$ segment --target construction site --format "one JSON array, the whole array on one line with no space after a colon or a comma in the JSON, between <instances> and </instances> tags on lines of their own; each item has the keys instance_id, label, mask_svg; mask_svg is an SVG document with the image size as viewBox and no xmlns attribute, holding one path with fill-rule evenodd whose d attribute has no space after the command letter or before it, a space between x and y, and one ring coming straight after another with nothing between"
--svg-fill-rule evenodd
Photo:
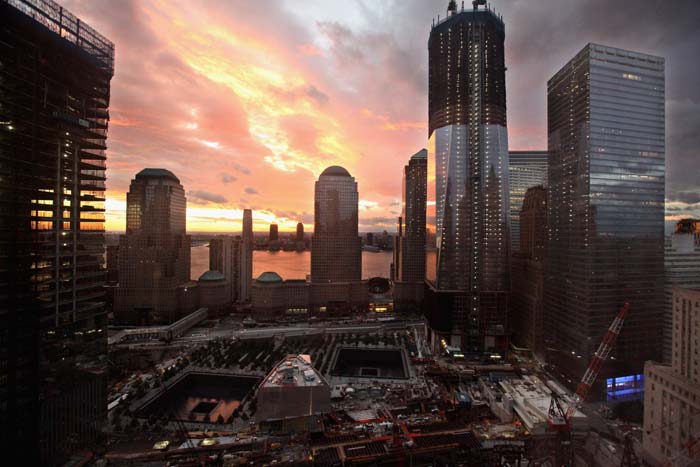
<instances>
[{"instance_id":1,"label":"construction site","mask_svg":"<svg viewBox=\"0 0 700 467\"><path fill-rule=\"evenodd\" d=\"M338 333L322 328L312 335L288 337L215 339L183 353L168 368L139 376L148 390L124 397L123 404L109 412L116 441L104 458L111 465L270 465L359 466L363 465L524 466L640 466L640 425L616 418L606 404L586 402L587 395L619 332L628 308L624 307L615 320L575 392L565 387L535 358L522 352L468 358L449 348L439 354L428 351L420 328L394 324L365 333ZM157 410L162 402L179 397L178 410ZM232 406L236 408L215 419L214 414ZM236 391L226 391L227 377ZM212 374L224 375L212 385Z\"/></svg>"}]
</instances>

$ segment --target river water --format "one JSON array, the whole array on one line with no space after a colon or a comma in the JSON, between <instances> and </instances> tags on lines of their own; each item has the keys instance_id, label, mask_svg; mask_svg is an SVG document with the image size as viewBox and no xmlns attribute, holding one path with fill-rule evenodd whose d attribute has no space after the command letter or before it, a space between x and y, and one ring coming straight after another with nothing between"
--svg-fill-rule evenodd
<instances>
[{"instance_id":1,"label":"river water","mask_svg":"<svg viewBox=\"0 0 700 467\"><path fill-rule=\"evenodd\" d=\"M310 251L296 252L255 250L253 254L253 277L257 278L261 273L268 271L276 272L284 279L305 279L310 272ZM362 251L362 276L364 280L373 277L389 277L390 267L392 260L392 251L371 252ZM191 279L196 280L209 268L209 249L207 245L200 245L191 247Z\"/></svg>"}]
</instances>

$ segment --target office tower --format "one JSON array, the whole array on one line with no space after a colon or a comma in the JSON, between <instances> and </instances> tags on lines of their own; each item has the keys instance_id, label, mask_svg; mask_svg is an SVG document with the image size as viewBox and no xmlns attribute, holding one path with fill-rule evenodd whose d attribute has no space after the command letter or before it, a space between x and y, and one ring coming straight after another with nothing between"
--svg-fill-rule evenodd
<instances>
[{"instance_id":1,"label":"office tower","mask_svg":"<svg viewBox=\"0 0 700 467\"><path fill-rule=\"evenodd\" d=\"M270 224L269 229L268 243L269 242L275 242L279 241L278 226L279 225L272 223L274 224Z\"/></svg>"},{"instance_id":2,"label":"office tower","mask_svg":"<svg viewBox=\"0 0 700 467\"><path fill-rule=\"evenodd\" d=\"M367 234L366 232L366 237L365 244L369 246L373 246L374 244L374 235L372 232L368 232Z\"/></svg>"},{"instance_id":3,"label":"office tower","mask_svg":"<svg viewBox=\"0 0 700 467\"><path fill-rule=\"evenodd\" d=\"M509 151L509 166L508 166L510 189L510 203L511 249L513 253L517 252L520 247L520 236L519 231L520 225L519 214L522 207L525 194L528 189L535 186L547 186L547 150L541 150L539 151Z\"/></svg>"},{"instance_id":4,"label":"office tower","mask_svg":"<svg viewBox=\"0 0 700 467\"><path fill-rule=\"evenodd\" d=\"M698 442L697 433L700 417L700 289L673 288L673 314L672 357L670 366L651 361L646 362L644 369L644 425L642 445L644 456L650 465L697 465L690 462L694 458L697 463ZM690 452L695 452L694 457L688 457Z\"/></svg>"},{"instance_id":5,"label":"office tower","mask_svg":"<svg viewBox=\"0 0 700 467\"><path fill-rule=\"evenodd\" d=\"M401 262L401 240L403 237L403 217L399 216L397 222L397 234L394 240L392 260L390 267L390 279L397 282L398 272ZM395 297L396 295L396 289L395 291Z\"/></svg>"},{"instance_id":6,"label":"office tower","mask_svg":"<svg viewBox=\"0 0 700 467\"><path fill-rule=\"evenodd\" d=\"M190 238L186 233L186 201L184 189L177 177L169 170L157 168L146 168L139 172L132 181L127 196L126 233L120 236L120 256L119 260L120 282L115 292L114 319L120 324L145 325L171 323L180 318L182 313L191 310L181 310L178 303L178 287L190 280Z\"/></svg>"},{"instance_id":7,"label":"office tower","mask_svg":"<svg viewBox=\"0 0 700 467\"><path fill-rule=\"evenodd\" d=\"M65 462L72 453L98 447L106 417L106 333L104 239L105 164L111 80L113 73L114 44L51 0L14 0L0 3L0 202L0 428L4 459L20 459L24 465L53 465Z\"/></svg>"},{"instance_id":8,"label":"office tower","mask_svg":"<svg viewBox=\"0 0 700 467\"><path fill-rule=\"evenodd\" d=\"M358 234L358 207L359 195L356 181L344 168L337 166L330 166L322 172L315 184L314 232L311 245L311 281L317 283L361 281L361 243Z\"/></svg>"},{"instance_id":9,"label":"office tower","mask_svg":"<svg viewBox=\"0 0 700 467\"><path fill-rule=\"evenodd\" d=\"M249 302L251 298L251 291L253 279L253 253L254 245L253 226L252 209L243 209L242 230L240 249L240 267L239 265L237 300L241 303Z\"/></svg>"},{"instance_id":10,"label":"office tower","mask_svg":"<svg viewBox=\"0 0 700 467\"><path fill-rule=\"evenodd\" d=\"M295 241L303 243L304 241L304 227L303 223L299 222L297 225L296 230L296 237Z\"/></svg>"},{"instance_id":11,"label":"office tower","mask_svg":"<svg viewBox=\"0 0 700 467\"><path fill-rule=\"evenodd\" d=\"M240 236L233 237L233 236L221 235L211 239L209 245L209 270L221 272L227 282L226 291L229 304L238 301L240 291L242 255L241 253L242 241Z\"/></svg>"},{"instance_id":12,"label":"office tower","mask_svg":"<svg viewBox=\"0 0 700 467\"><path fill-rule=\"evenodd\" d=\"M672 300L673 290L675 286L686 288L700 289L700 221L693 219L683 219L677 222L675 231L671 236L666 238L664 260L665 296L663 349L663 363L671 362L671 347L673 304Z\"/></svg>"},{"instance_id":13,"label":"office tower","mask_svg":"<svg viewBox=\"0 0 700 467\"><path fill-rule=\"evenodd\" d=\"M425 224L427 181L427 150L423 149L411 157L408 164L404 167L403 190L403 199L402 218L404 222L404 226L399 244L401 245L401 259L400 268L397 272L397 280L408 282L418 282L422 285L425 279Z\"/></svg>"},{"instance_id":14,"label":"office tower","mask_svg":"<svg viewBox=\"0 0 700 467\"><path fill-rule=\"evenodd\" d=\"M545 240L547 231L546 226L547 200L546 189L541 186L537 186L528 189L525 194L522 207L519 213L520 222L519 237L520 251L514 253L512 259L511 323L513 334L513 339L516 345L528 348L540 355L544 349L543 333L544 329L543 302L544 276L543 265Z\"/></svg>"},{"instance_id":15,"label":"office tower","mask_svg":"<svg viewBox=\"0 0 700 467\"><path fill-rule=\"evenodd\" d=\"M425 243L427 176L427 149L422 149L411 157L408 164L404 168L402 192L402 215L399 219L396 239L394 243L394 282L395 302L417 302L422 298L425 279Z\"/></svg>"},{"instance_id":16,"label":"office tower","mask_svg":"<svg viewBox=\"0 0 700 467\"><path fill-rule=\"evenodd\" d=\"M588 44L548 81L548 139L549 143L548 188L548 233L545 263L545 316L551 328L546 337L552 350L548 358L575 381L579 380L608 327L624 302L630 302L631 310L610 359L602 369L598 387L608 384L607 398L636 395L628 387L619 395L615 389L617 379L638 381L635 391L642 391L641 376L644 360L660 358L661 342L659 328L663 318L664 193L665 161L664 136L664 58L593 44Z\"/></svg>"},{"instance_id":17,"label":"office tower","mask_svg":"<svg viewBox=\"0 0 700 467\"><path fill-rule=\"evenodd\" d=\"M507 346L507 317L509 304L510 270L509 194L504 51L505 27L501 17L492 10L464 9L458 12L455 1L450 1L447 18L434 24L429 37L429 123L427 224L436 234L436 244L428 249L427 267L428 293L432 294L426 306L431 342L435 348L442 342L475 351L490 349L504 350Z\"/></svg>"}]
</instances>

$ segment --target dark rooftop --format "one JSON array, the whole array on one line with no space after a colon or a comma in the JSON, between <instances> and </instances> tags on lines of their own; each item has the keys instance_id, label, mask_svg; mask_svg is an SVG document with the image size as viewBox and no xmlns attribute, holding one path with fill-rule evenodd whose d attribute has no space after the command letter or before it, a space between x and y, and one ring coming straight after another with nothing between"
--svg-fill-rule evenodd
<instances>
[{"instance_id":1,"label":"dark rooftop","mask_svg":"<svg viewBox=\"0 0 700 467\"><path fill-rule=\"evenodd\" d=\"M339 166L331 166L327 168L321 173L321 176L336 176L351 177L350 173L344 168Z\"/></svg>"},{"instance_id":2,"label":"dark rooftop","mask_svg":"<svg viewBox=\"0 0 700 467\"><path fill-rule=\"evenodd\" d=\"M179 179L170 171L166 169L158 168L145 168L136 174L136 178L165 178L173 180L179 183Z\"/></svg>"}]
</instances>

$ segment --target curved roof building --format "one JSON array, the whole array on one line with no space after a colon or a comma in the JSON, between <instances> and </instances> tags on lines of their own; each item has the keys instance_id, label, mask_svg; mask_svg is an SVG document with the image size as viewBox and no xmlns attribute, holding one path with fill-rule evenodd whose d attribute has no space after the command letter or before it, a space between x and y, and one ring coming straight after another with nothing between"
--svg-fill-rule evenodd
<instances>
[{"instance_id":1,"label":"curved roof building","mask_svg":"<svg viewBox=\"0 0 700 467\"><path fill-rule=\"evenodd\" d=\"M283 281L282 277L275 272L268 271L263 273L255 280L259 283L272 283L270 284L278 283L282 283Z\"/></svg>"},{"instance_id":2,"label":"curved roof building","mask_svg":"<svg viewBox=\"0 0 700 467\"><path fill-rule=\"evenodd\" d=\"M357 183L347 170L338 166L330 166L323 171L315 185L315 214L314 232L311 244L311 281L320 283L361 281L361 245L358 233L358 207L359 197Z\"/></svg>"}]
</instances>

